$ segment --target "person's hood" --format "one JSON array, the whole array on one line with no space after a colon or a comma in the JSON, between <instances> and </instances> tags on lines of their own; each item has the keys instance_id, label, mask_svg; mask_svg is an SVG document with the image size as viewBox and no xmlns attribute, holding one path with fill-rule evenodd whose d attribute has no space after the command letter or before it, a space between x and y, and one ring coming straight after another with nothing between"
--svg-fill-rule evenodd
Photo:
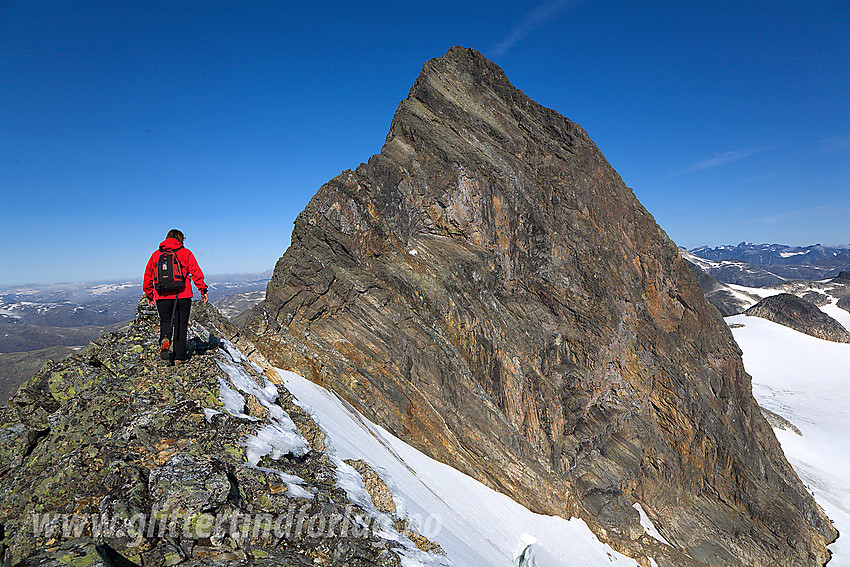
<instances>
[{"instance_id":1,"label":"person's hood","mask_svg":"<svg viewBox=\"0 0 850 567\"><path fill-rule=\"evenodd\" d=\"M171 251L179 249L183 246L179 240L175 238L167 238L162 242L161 242L159 246L160 250L167 251Z\"/></svg>"}]
</instances>

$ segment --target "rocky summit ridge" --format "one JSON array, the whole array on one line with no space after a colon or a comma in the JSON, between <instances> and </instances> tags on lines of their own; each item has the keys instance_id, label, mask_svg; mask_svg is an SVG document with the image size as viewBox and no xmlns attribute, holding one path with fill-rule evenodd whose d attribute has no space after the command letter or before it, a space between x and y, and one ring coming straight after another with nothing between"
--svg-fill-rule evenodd
<instances>
[{"instance_id":1,"label":"rocky summit ridge","mask_svg":"<svg viewBox=\"0 0 850 567\"><path fill-rule=\"evenodd\" d=\"M158 354L158 316L141 301L135 321L61 360L48 362L0 411L0 566L101 567L231 565L303 565L400 566L402 557L441 554L441 550L408 525L407 517L392 510L375 510L387 489L366 462L343 462L327 454L323 430L283 387L279 376L214 306L194 304L188 346L190 362L171 368ZM369 496L353 495L342 481L355 477L362 478Z\"/></svg>"},{"instance_id":2,"label":"rocky summit ridge","mask_svg":"<svg viewBox=\"0 0 850 567\"><path fill-rule=\"evenodd\" d=\"M676 248L579 125L531 100L511 84L500 68L473 50L457 47L426 63L395 115L381 153L324 184L296 220L291 244L277 264L265 298L247 317L246 335L270 362L331 388L363 413L424 452L488 484L538 512L582 517L604 541L637 558L655 557L662 565L823 565L836 532L792 470L754 400L737 345L718 312L709 305ZM671 547L644 538L634 503L639 502Z\"/></svg>"}]
</instances>

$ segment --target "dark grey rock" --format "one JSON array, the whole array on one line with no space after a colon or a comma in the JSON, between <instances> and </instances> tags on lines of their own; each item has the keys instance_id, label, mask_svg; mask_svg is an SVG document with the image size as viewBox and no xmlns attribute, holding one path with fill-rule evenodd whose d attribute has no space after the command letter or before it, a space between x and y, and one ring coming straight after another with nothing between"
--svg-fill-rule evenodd
<instances>
[{"instance_id":1,"label":"dark grey rock","mask_svg":"<svg viewBox=\"0 0 850 567\"><path fill-rule=\"evenodd\" d=\"M771 426L779 429L792 431L801 437L802 434L798 427L788 420L780 415L768 409L761 407L761 411Z\"/></svg>"},{"instance_id":2,"label":"dark grey rock","mask_svg":"<svg viewBox=\"0 0 850 567\"><path fill-rule=\"evenodd\" d=\"M837 321L822 311L814 304L794 295L786 293L782 293L774 296L769 296L750 308L745 313L749 316L757 316L783 325L812 336L833 342L850 343L850 332Z\"/></svg>"},{"instance_id":3,"label":"dark grey rock","mask_svg":"<svg viewBox=\"0 0 850 567\"><path fill-rule=\"evenodd\" d=\"M850 284L850 270L843 270L834 278L833 278L832 282L837 283Z\"/></svg>"},{"instance_id":4,"label":"dark grey rock","mask_svg":"<svg viewBox=\"0 0 850 567\"><path fill-rule=\"evenodd\" d=\"M831 301L830 297L824 293L817 291L812 290L804 292L800 297L816 306L821 307L829 304Z\"/></svg>"}]
</instances>

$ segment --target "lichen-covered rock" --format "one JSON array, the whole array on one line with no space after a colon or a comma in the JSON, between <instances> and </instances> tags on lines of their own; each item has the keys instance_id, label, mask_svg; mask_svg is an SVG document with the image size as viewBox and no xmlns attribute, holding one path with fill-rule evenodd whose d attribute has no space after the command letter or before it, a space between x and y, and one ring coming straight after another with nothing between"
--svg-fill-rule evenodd
<instances>
[{"instance_id":1,"label":"lichen-covered rock","mask_svg":"<svg viewBox=\"0 0 850 567\"><path fill-rule=\"evenodd\" d=\"M256 467L245 457L251 441L266 427L281 423L290 412L311 431L311 437L323 444L319 428L282 387L274 397L262 367L250 361L226 341L232 340L254 350L213 307L194 304L190 328L189 363L171 368L158 355L156 314L141 303L137 319L128 327L104 336L80 351L44 367L0 411L0 565L144 566L230 564L255 565L323 565L398 566L397 542L383 539L367 512L350 502L346 493L336 486L336 467L319 449L299 449L258 454ZM224 385L236 396L254 396L251 412L242 415L225 401ZM253 360L266 363L257 352Z\"/></svg>"},{"instance_id":2,"label":"lichen-covered rock","mask_svg":"<svg viewBox=\"0 0 850 567\"><path fill-rule=\"evenodd\" d=\"M363 459L345 461L361 475L365 489L369 495L375 507L381 512L390 516L397 531L412 541L418 549L427 553L434 553L445 554L441 546L422 535L412 526L408 518L398 512L391 491L379 474Z\"/></svg>"},{"instance_id":3,"label":"lichen-covered rock","mask_svg":"<svg viewBox=\"0 0 850 567\"><path fill-rule=\"evenodd\" d=\"M362 413L421 450L503 492L537 512L582 517L603 540L632 555L644 558L658 551L648 548L633 502L638 501L674 548L667 561L677 565L821 565L829 558L826 546L837 534L790 467L753 398L737 345L721 317L708 303L677 250L581 127L530 99L510 84L501 69L471 49L453 48L443 57L428 61L396 113L381 153L323 185L296 221L291 245L278 262L264 300L246 318L247 335L271 362L333 389Z\"/></svg>"},{"instance_id":4,"label":"lichen-covered rock","mask_svg":"<svg viewBox=\"0 0 850 567\"><path fill-rule=\"evenodd\" d=\"M809 335L826 340L844 343L850 343L850 332L837 321L822 311L814 304L804 299L788 293L783 293L767 297L745 311L746 315L760 317L780 324Z\"/></svg>"},{"instance_id":5,"label":"lichen-covered rock","mask_svg":"<svg viewBox=\"0 0 850 567\"><path fill-rule=\"evenodd\" d=\"M361 475L366 490L369 494L373 503L379 511L392 515L396 515L396 506L391 493L387 486L377 473L369 464L362 460L347 460L346 462L356 470Z\"/></svg>"}]
</instances>

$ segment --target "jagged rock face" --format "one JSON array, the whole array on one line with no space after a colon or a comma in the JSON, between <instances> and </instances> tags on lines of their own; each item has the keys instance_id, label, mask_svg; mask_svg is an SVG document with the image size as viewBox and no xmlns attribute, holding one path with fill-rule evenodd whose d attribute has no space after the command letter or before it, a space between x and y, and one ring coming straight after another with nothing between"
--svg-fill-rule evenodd
<instances>
[{"instance_id":1,"label":"jagged rock face","mask_svg":"<svg viewBox=\"0 0 850 567\"><path fill-rule=\"evenodd\" d=\"M581 516L605 539L634 555L645 553L633 500L640 500L665 537L691 557L671 551L665 562L677 565L820 565L829 557L825 545L836 533L791 469L753 399L739 351L724 322L708 303L676 248L633 195L581 127L532 101L509 83L502 70L472 50L453 48L442 58L429 61L397 111L381 153L324 185L297 219L291 245L277 265L264 302L252 311L247 327L253 342L272 362L333 388L361 411L425 452L487 483L540 512Z\"/></svg>"},{"instance_id":2,"label":"jagged rock face","mask_svg":"<svg viewBox=\"0 0 850 567\"><path fill-rule=\"evenodd\" d=\"M745 311L746 315L764 318L821 339L844 343L850 343L850 333L837 321L822 311L813 303L788 293L783 293L773 296L769 296Z\"/></svg>"}]
</instances>

